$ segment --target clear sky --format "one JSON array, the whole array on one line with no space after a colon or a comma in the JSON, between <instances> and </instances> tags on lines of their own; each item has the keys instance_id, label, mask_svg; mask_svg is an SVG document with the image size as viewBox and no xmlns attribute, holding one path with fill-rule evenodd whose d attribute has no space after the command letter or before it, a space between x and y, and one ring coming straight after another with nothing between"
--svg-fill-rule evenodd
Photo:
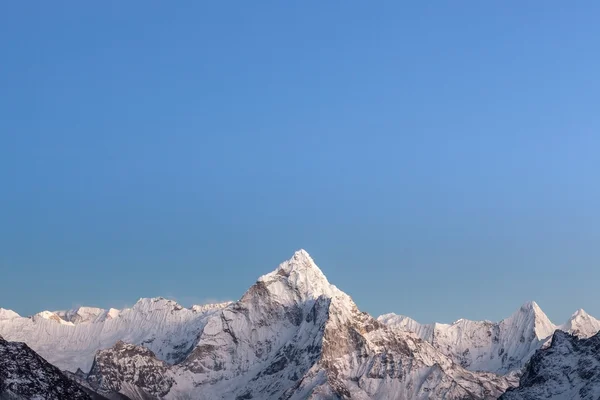
<instances>
[{"instance_id":1,"label":"clear sky","mask_svg":"<svg viewBox=\"0 0 600 400\"><path fill-rule=\"evenodd\" d=\"M425 322L464 318L496 320L509 315L523 302L535 299L555 322L562 322L579 307L600 316L600 2L531 1L401 2L313 1L193 1L9 2L0 4L0 306L25 314L80 305L119 307L133 304L139 297L170 296L185 304L239 298L258 276L268 272L300 248L306 248L332 282L352 296L361 309L376 314L395 311Z\"/></svg>"}]
</instances>

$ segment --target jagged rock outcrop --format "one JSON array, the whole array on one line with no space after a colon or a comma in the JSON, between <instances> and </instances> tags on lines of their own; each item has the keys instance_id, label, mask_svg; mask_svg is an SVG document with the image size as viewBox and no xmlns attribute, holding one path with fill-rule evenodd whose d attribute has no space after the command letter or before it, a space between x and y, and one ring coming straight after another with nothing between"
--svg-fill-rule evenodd
<instances>
[{"instance_id":1,"label":"jagged rock outcrop","mask_svg":"<svg viewBox=\"0 0 600 400\"><path fill-rule=\"evenodd\" d=\"M587 313L582 309L580 309L574 313L566 323L560 327L561 330L574 335L581 338L587 338L593 336L600 331L600 320L596 319Z\"/></svg>"},{"instance_id":2,"label":"jagged rock outcrop","mask_svg":"<svg viewBox=\"0 0 600 400\"><path fill-rule=\"evenodd\" d=\"M152 351L144 347L130 344L119 341L112 348L99 351L96 356L92 367L86 378L90 388L101 394L109 395L113 393L122 393L131 398L142 396L160 398L168 393L174 381L168 372L170 366L165 362L157 359Z\"/></svg>"},{"instance_id":3,"label":"jagged rock outcrop","mask_svg":"<svg viewBox=\"0 0 600 400\"><path fill-rule=\"evenodd\" d=\"M576 400L600 400L600 334L587 338L579 338L559 330L554 333L551 344L549 348L538 350L529 362L520 381L519 387L508 391L499 399L503 400L540 400L544 399L555 400L563 399Z\"/></svg>"}]
</instances>

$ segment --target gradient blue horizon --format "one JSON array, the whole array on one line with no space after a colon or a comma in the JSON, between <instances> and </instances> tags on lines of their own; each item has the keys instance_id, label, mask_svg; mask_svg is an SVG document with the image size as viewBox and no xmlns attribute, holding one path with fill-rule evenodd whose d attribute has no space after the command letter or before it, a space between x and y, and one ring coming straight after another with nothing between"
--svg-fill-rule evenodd
<instances>
[{"instance_id":1,"label":"gradient blue horizon","mask_svg":"<svg viewBox=\"0 0 600 400\"><path fill-rule=\"evenodd\" d=\"M424 322L448 322L461 318L499 320L534 299L555 323L562 323L579 307L600 318L600 215L599 120L600 68L598 3L444 2L406 5L398 2L178 2L109 2L95 4L71 2L36 3L8 2L0 5L0 176L0 306L27 315L46 309L64 309L79 305L123 308L141 297L170 296L186 304L239 298L255 280L304 247L332 282L351 295L361 309L375 315L394 311Z\"/></svg>"}]
</instances>

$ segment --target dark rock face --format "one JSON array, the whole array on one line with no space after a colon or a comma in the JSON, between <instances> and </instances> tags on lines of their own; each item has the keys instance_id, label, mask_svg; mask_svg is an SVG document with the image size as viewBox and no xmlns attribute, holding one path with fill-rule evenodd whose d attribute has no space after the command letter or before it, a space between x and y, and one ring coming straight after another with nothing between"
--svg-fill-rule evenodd
<instances>
[{"instance_id":1,"label":"dark rock face","mask_svg":"<svg viewBox=\"0 0 600 400\"><path fill-rule=\"evenodd\" d=\"M95 399L76 383L68 378L57 368L50 364L23 343L6 341L0 337L0 399L20 399L24 400L33 399L58 400L90 400Z\"/></svg>"},{"instance_id":2,"label":"dark rock face","mask_svg":"<svg viewBox=\"0 0 600 400\"><path fill-rule=\"evenodd\" d=\"M521 378L519 387L507 391L500 399L507 400L567 399L590 400L598 400L600 396L600 333L587 339L581 339L557 330L553 336L551 345L546 349L538 350L528 364Z\"/></svg>"},{"instance_id":3,"label":"dark rock face","mask_svg":"<svg viewBox=\"0 0 600 400\"><path fill-rule=\"evenodd\" d=\"M146 348L129 344L119 341L112 348L98 351L91 370L87 377L87 381L92 389L102 394L118 393L122 391L124 383L133 385L144 393L157 397L161 397L168 393L173 383L173 379L168 373L169 365L155 357L154 353Z\"/></svg>"}]
</instances>

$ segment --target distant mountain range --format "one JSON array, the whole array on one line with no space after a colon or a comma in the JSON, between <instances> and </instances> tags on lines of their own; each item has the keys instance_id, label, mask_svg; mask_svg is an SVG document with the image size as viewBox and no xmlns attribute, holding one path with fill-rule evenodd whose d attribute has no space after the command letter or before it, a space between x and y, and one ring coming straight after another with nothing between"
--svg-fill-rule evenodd
<instances>
[{"instance_id":1,"label":"distant mountain range","mask_svg":"<svg viewBox=\"0 0 600 400\"><path fill-rule=\"evenodd\" d=\"M461 319L451 324L421 324L408 317L394 314L386 314L379 317L379 321L395 329L410 332L430 343L437 349L467 369L477 371L488 371L503 374L520 369L529 360L536 350L548 344L554 332L560 330L582 338L590 337L600 331L600 321L589 315L583 310L577 310L564 325L554 325L535 302L525 304L511 316L497 323L486 321L473 321Z\"/></svg>"},{"instance_id":2,"label":"distant mountain range","mask_svg":"<svg viewBox=\"0 0 600 400\"><path fill-rule=\"evenodd\" d=\"M83 307L67 311L46 311L25 318L9 310L0 309L0 395L0 399L105 399L315 399L498 399L598 399L600 395L599 338L600 322L580 309L563 325L554 325L535 302L525 304L511 316L499 322L459 320L451 324L421 324L405 316L386 314L376 319L360 311L349 296L330 283L306 252L301 249L274 271L258 279L238 301L185 308L173 301L161 298L141 299L132 307L121 310Z\"/></svg>"}]
</instances>

